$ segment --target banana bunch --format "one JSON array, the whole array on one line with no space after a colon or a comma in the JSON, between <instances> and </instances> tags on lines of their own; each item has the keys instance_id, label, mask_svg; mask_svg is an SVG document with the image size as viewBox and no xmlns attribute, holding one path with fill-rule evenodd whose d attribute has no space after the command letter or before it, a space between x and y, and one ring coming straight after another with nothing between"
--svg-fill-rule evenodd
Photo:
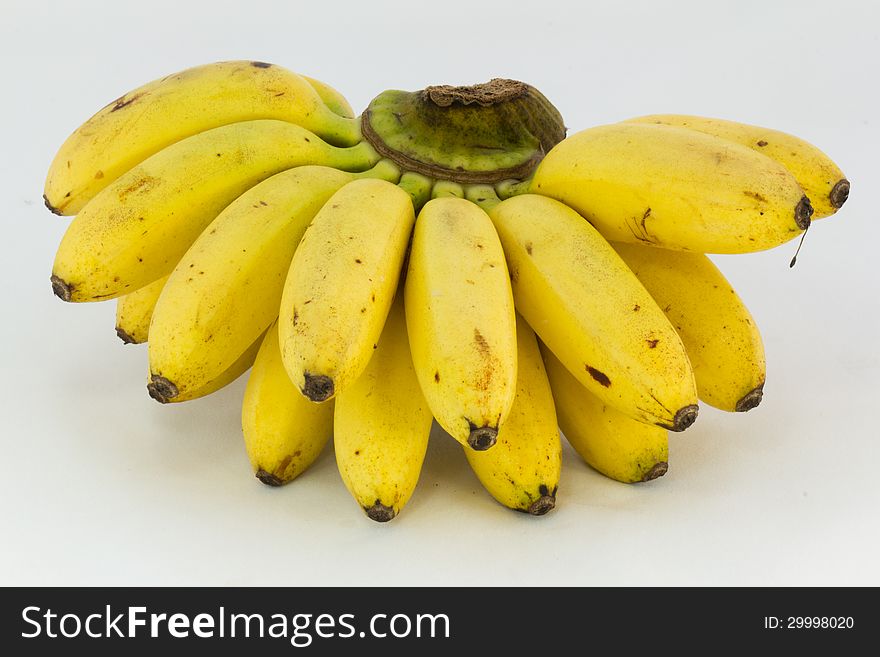
<instances>
[{"instance_id":1,"label":"banana bunch","mask_svg":"<svg viewBox=\"0 0 880 657\"><path fill-rule=\"evenodd\" d=\"M358 118L342 94L321 82L264 62L232 61L197 67L148 83L111 102L76 130L59 149L46 178L44 202L55 215L74 215L57 251L51 277L53 292L66 302L116 300L116 333L124 343L147 343L149 396L164 404L205 397L249 371L242 407L243 444L257 479L270 486L285 485L307 469L332 438L341 479L368 517L381 523L397 516L415 491L434 420L460 445L476 477L495 499L507 507L539 516L554 508L561 470L560 431L590 467L621 483L647 482L667 473L669 433L687 430L697 418L699 401L730 412L748 411L761 403L766 373L764 347L754 318L706 253L745 253L773 248L805 234L813 219L832 215L847 199L850 182L818 148L792 135L729 121L678 115L654 115L588 129L568 137L561 116L537 88L502 78L469 87L433 86L417 92L383 91Z\"/></svg>"}]
</instances>

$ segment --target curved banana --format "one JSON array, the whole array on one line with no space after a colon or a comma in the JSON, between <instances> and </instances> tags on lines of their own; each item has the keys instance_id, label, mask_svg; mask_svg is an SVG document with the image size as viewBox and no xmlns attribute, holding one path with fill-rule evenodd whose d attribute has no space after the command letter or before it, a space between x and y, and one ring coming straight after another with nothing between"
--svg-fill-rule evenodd
<instances>
[{"instance_id":1,"label":"curved banana","mask_svg":"<svg viewBox=\"0 0 880 657\"><path fill-rule=\"evenodd\" d=\"M687 128L711 135L749 147L780 163L792 173L811 202L814 210L813 220L833 215L847 200L851 185L840 169L826 154L810 143L798 137L779 131L722 119L672 114L656 114L630 119L625 122L667 125Z\"/></svg>"},{"instance_id":2,"label":"curved banana","mask_svg":"<svg viewBox=\"0 0 880 657\"><path fill-rule=\"evenodd\" d=\"M377 347L365 370L352 384L337 397L334 419L334 446L339 471L348 490L373 521L386 522L398 515L415 490L426 451L432 423L432 414L420 391L410 354L402 297L399 293L389 313Z\"/></svg>"},{"instance_id":3,"label":"curved banana","mask_svg":"<svg viewBox=\"0 0 880 657\"><path fill-rule=\"evenodd\" d=\"M344 118L353 119L355 115L353 109L346 98L337 90L326 83L308 76L301 75L302 78L307 81L330 111Z\"/></svg>"},{"instance_id":4,"label":"curved banana","mask_svg":"<svg viewBox=\"0 0 880 657\"><path fill-rule=\"evenodd\" d=\"M531 186L532 192L558 199L584 216L608 239L707 253L744 253L772 248L799 236L809 225L812 208L794 176L781 164L745 146L687 129L667 126L618 123L585 130L564 140L551 150L537 168Z\"/></svg>"},{"instance_id":5,"label":"curved banana","mask_svg":"<svg viewBox=\"0 0 880 657\"><path fill-rule=\"evenodd\" d=\"M117 336L126 344L140 344L148 341L150 323L156 303L168 277L163 277L138 290L117 299L115 328Z\"/></svg>"},{"instance_id":6,"label":"curved banana","mask_svg":"<svg viewBox=\"0 0 880 657\"><path fill-rule=\"evenodd\" d=\"M367 143L346 150L330 146L310 132L293 124L273 119L238 123L206 131L173 144L133 168L99 193L70 224L62 240L54 263L52 280L54 293L66 301L93 301L117 297L144 286L169 273L195 239L223 208L252 186L278 172L304 164L323 164L335 168L361 170L373 165L379 158Z\"/></svg>"},{"instance_id":7,"label":"curved banana","mask_svg":"<svg viewBox=\"0 0 880 657\"><path fill-rule=\"evenodd\" d=\"M591 467L608 477L624 483L630 483L650 481L664 475L668 469L668 432L662 428L636 421L603 402L580 384L550 351L543 344L541 349L550 383L560 428L571 445Z\"/></svg>"},{"instance_id":8,"label":"curved banana","mask_svg":"<svg viewBox=\"0 0 880 657\"><path fill-rule=\"evenodd\" d=\"M317 402L329 399L352 383L365 368L377 343L394 297L414 219L413 206L409 195L394 184L383 180L360 179L349 183L336 192L317 214L299 244L287 274L280 306L279 335L283 360L290 378L306 397Z\"/></svg>"},{"instance_id":9,"label":"curved banana","mask_svg":"<svg viewBox=\"0 0 880 657\"><path fill-rule=\"evenodd\" d=\"M320 166L302 166L279 173L251 188L225 208L192 245L171 274L155 311L150 331L149 353L151 377L150 386L156 388L154 396L170 398L201 386L224 370L277 318L285 277L298 244L308 225L327 200L344 185L354 179L355 175Z\"/></svg>"},{"instance_id":10,"label":"curved banana","mask_svg":"<svg viewBox=\"0 0 880 657\"><path fill-rule=\"evenodd\" d=\"M692 371L680 338L656 303L604 238L577 213L556 200L526 193L498 203L490 211L507 258L516 307L538 335L583 385L605 402L637 420L680 431L694 423L697 413L697 395Z\"/></svg>"},{"instance_id":11,"label":"curved banana","mask_svg":"<svg viewBox=\"0 0 880 657\"><path fill-rule=\"evenodd\" d=\"M694 372L698 394L702 401L725 411L748 411L760 403L766 375L766 365L762 340L754 319L727 280L706 255L680 252L615 242L612 246L645 287L675 327L685 347Z\"/></svg>"},{"instance_id":12,"label":"curved banana","mask_svg":"<svg viewBox=\"0 0 880 657\"><path fill-rule=\"evenodd\" d=\"M285 484L304 472L318 457L332 434L334 405L332 401L321 404L311 403L303 397L289 379L283 365L279 346L277 326L272 324L263 340L246 385L242 407L242 424L245 447L256 477L265 485L278 486Z\"/></svg>"},{"instance_id":13,"label":"curved banana","mask_svg":"<svg viewBox=\"0 0 880 657\"><path fill-rule=\"evenodd\" d=\"M236 380L252 366L255 360L264 336L260 336L242 355L224 371L201 387L176 396L172 398L164 398L157 395L155 389L148 387L148 394L161 403L178 403L204 397L218 391Z\"/></svg>"},{"instance_id":14,"label":"curved banana","mask_svg":"<svg viewBox=\"0 0 880 657\"><path fill-rule=\"evenodd\" d=\"M517 315L517 374L516 395L510 414L499 431L496 444L491 450L479 451L465 448L464 452L472 469L488 492L503 506L541 516L554 508L561 469L561 446L553 397L534 331Z\"/></svg>"},{"instance_id":15,"label":"curved banana","mask_svg":"<svg viewBox=\"0 0 880 657\"><path fill-rule=\"evenodd\" d=\"M471 202L453 197L444 197L429 201L420 212L414 233L405 288L406 316L412 354L422 391L438 423L459 442L477 450L489 449L495 443L498 431L510 412L516 391L516 329L514 307L502 247L491 221L484 211Z\"/></svg>"},{"instance_id":16,"label":"curved banana","mask_svg":"<svg viewBox=\"0 0 880 657\"><path fill-rule=\"evenodd\" d=\"M350 146L360 141L359 122L338 116L326 106L308 81L283 67L262 62L230 61L199 66L150 82L113 101L89 119L68 137L54 158L47 176L44 197L48 208L56 214L72 215L79 212L99 191L144 160L175 142L210 129L239 122L261 119L277 119L302 126L334 145Z\"/></svg>"}]
</instances>

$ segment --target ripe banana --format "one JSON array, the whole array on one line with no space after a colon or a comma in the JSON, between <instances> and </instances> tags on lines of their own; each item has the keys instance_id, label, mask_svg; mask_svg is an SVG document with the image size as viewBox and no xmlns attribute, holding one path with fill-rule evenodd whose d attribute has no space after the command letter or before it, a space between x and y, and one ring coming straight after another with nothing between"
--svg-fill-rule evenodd
<instances>
[{"instance_id":1,"label":"ripe banana","mask_svg":"<svg viewBox=\"0 0 880 657\"><path fill-rule=\"evenodd\" d=\"M383 180L361 179L349 183L336 192L318 213L307 229L292 260L284 285L279 318L279 334L283 361L291 379L307 398L317 402L329 399L352 383L365 368L375 348L393 300L414 219L413 206L409 195L394 184Z\"/></svg>"},{"instance_id":2,"label":"ripe banana","mask_svg":"<svg viewBox=\"0 0 880 657\"><path fill-rule=\"evenodd\" d=\"M64 142L51 164L46 181L44 197L48 208L57 214L71 215L78 213L99 191L150 156L183 139L220 126L259 119L276 119L299 125L331 143L343 146L355 145L360 139L359 122L336 115L324 103L308 81L282 67L261 62L231 61L199 66L153 81L126 94L109 104L89 119Z\"/></svg>"},{"instance_id":3,"label":"ripe banana","mask_svg":"<svg viewBox=\"0 0 880 657\"><path fill-rule=\"evenodd\" d=\"M178 403L206 396L218 391L236 380L252 366L258 353L263 337L261 335L241 356L224 371L201 387L176 396L172 398L162 398L157 395L157 391L153 388L148 387L148 394L161 403Z\"/></svg>"},{"instance_id":4,"label":"ripe banana","mask_svg":"<svg viewBox=\"0 0 880 657\"><path fill-rule=\"evenodd\" d=\"M761 403L766 367L762 340L754 319L729 283L709 258L701 254L694 254L621 243L611 244L664 311L683 342L693 369L699 396L702 401L725 411L747 411Z\"/></svg>"},{"instance_id":5,"label":"ripe banana","mask_svg":"<svg viewBox=\"0 0 880 657\"><path fill-rule=\"evenodd\" d=\"M283 365L279 346L277 326L273 323L263 339L246 387L242 407L242 426L246 450L256 476L263 483L272 486L281 486L304 472L317 458L333 432L334 401L318 404L310 402L303 397L289 379Z\"/></svg>"},{"instance_id":6,"label":"ripe banana","mask_svg":"<svg viewBox=\"0 0 880 657\"><path fill-rule=\"evenodd\" d=\"M338 91L326 83L308 76L301 75L302 78L307 81L330 111L342 117L351 119L355 117L353 109L345 97Z\"/></svg>"},{"instance_id":7,"label":"ripe banana","mask_svg":"<svg viewBox=\"0 0 880 657\"><path fill-rule=\"evenodd\" d=\"M516 307L538 335L583 385L608 404L638 420L680 432L692 424L697 414L697 396L693 374L681 340L657 304L603 237L575 211L552 199L526 193L501 202L489 210L506 254Z\"/></svg>"},{"instance_id":8,"label":"ripe banana","mask_svg":"<svg viewBox=\"0 0 880 657\"><path fill-rule=\"evenodd\" d=\"M510 508L540 516L554 508L561 468L561 447L553 397L534 333L521 317L517 316L516 330L517 342L517 379L515 400L507 419L499 431L496 444L490 451L475 451L465 447L464 452L472 469L488 492L500 503Z\"/></svg>"},{"instance_id":9,"label":"ripe banana","mask_svg":"<svg viewBox=\"0 0 880 657\"><path fill-rule=\"evenodd\" d=\"M377 347L365 370L350 386L337 397L334 419L334 446L339 471L348 490L373 521L386 522L398 515L411 496L417 484L427 446L432 423L432 414L420 391L410 354L402 296L399 292L389 313Z\"/></svg>"},{"instance_id":10,"label":"ripe banana","mask_svg":"<svg viewBox=\"0 0 880 657\"><path fill-rule=\"evenodd\" d=\"M513 302L502 248L491 221L484 211L468 201L450 196L429 201L420 212L414 233L405 288L406 317L412 354L422 391L438 423L459 442L477 450L489 449L495 443L498 431L510 412L516 391L516 329Z\"/></svg>"},{"instance_id":11,"label":"ripe banana","mask_svg":"<svg viewBox=\"0 0 880 657\"><path fill-rule=\"evenodd\" d=\"M610 478L626 483L650 481L664 475L668 469L668 432L662 428L636 421L604 403L579 383L545 345L541 349L553 394L559 425L566 439L591 467Z\"/></svg>"},{"instance_id":12,"label":"ripe banana","mask_svg":"<svg viewBox=\"0 0 880 657\"><path fill-rule=\"evenodd\" d=\"M320 166L302 166L284 171L256 185L226 207L196 240L172 272L154 314L149 349L151 380L149 385L156 388L156 396L168 398L199 387L225 369L277 318L284 281L296 248L309 223L330 197L344 185L354 179L355 175Z\"/></svg>"},{"instance_id":13,"label":"ripe banana","mask_svg":"<svg viewBox=\"0 0 880 657\"><path fill-rule=\"evenodd\" d=\"M783 132L727 120L695 116L668 114L658 114L629 119L626 123L639 123L675 126L686 128L717 137L749 147L780 163L792 173L811 202L814 211L812 219L827 217L835 213L848 198L850 184L838 166L824 153L816 147L802 139Z\"/></svg>"},{"instance_id":14,"label":"ripe banana","mask_svg":"<svg viewBox=\"0 0 880 657\"><path fill-rule=\"evenodd\" d=\"M150 323L157 301L168 277L163 277L142 288L117 299L116 316L116 333L123 343L130 344L140 344L148 341Z\"/></svg>"},{"instance_id":15,"label":"ripe banana","mask_svg":"<svg viewBox=\"0 0 880 657\"><path fill-rule=\"evenodd\" d=\"M530 191L557 199L584 215L607 239L708 253L742 253L769 249L797 237L809 226L812 208L794 176L781 164L745 146L688 129L668 126L619 123L584 130L555 146L536 169Z\"/></svg>"},{"instance_id":16,"label":"ripe banana","mask_svg":"<svg viewBox=\"0 0 880 657\"><path fill-rule=\"evenodd\" d=\"M53 291L65 301L94 301L120 296L144 286L169 273L193 241L223 208L255 184L276 173L302 164L322 164L336 168L362 170L374 164L378 158L367 143L346 150L329 146L307 130L283 121L260 120L238 123L206 131L173 144L133 168L99 193L70 224L57 253L52 275Z\"/></svg>"}]
</instances>

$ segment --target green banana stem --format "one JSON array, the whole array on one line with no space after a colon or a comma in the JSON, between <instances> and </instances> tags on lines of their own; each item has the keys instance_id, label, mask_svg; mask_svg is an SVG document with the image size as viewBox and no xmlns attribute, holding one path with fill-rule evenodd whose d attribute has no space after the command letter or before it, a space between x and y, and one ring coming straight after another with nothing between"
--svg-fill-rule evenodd
<instances>
[{"instance_id":1,"label":"green banana stem","mask_svg":"<svg viewBox=\"0 0 880 657\"><path fill-rule=\"evenodd\" d=\"M431 191L431 198L433 199L446 197L463 198L465 197L464 188L461 184L446 180L438 180L435 183Z\"/></svg>"},{"instance_id":2,"label":"green banana stem","mask_svg":"<svg viewBox=\"0 0 880 657\"><path fill-rule=\"evenodd\" d=\"M490 185L470 185L465 188L465 198L479 206L488 213L493 207L501 202L495 188Z\"/></svg>"},{"instance_id":3,"label":"green banana stem","mask_svg":"<svg viewBox=\"0 0 880 657\"><path fill-rule=\"evenodd\" d=\"M396 184L401 178L401 172L398 166L387 158L383 158L376 163L373 167L365 171L355 174L355 178L366 178L381 179Z\"/></svg>"},{"instance_id":4,"label":"green banana stem","mask_svg":"<svg viewBox=\"0 0 880 657\"><path fill-rule=\"evenodd\" d=\"M372 146L366 141L362 141L356 145L344 148L335 148L336 161L333 165L343 170L353 172L363 172L375 166L382 158Z\"/></svg>"},{"instance_id":5,"label":"green banana stem","mask_svg":"<svg viewBox=\"0 0 880 657\"><path fill-rule=\"evenodd\" d=\"M426 176L413 172L405 172L400 178L398 185L411 196L416 214L430 198L434 181Z\"/></svg>"}]
</instances>

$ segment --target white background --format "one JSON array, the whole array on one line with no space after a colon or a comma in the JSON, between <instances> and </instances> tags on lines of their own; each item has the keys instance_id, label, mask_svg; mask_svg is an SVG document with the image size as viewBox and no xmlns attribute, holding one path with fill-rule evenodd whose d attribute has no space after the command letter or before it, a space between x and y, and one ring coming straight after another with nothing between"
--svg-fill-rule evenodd
<instances>
[{"instance_id":1,"label":"white background","mask_svg":"<svg viewBox=\"0 0 880 657\"><path fill-rule=\"evenodd\" d=\"M875 420L880 392L880 324L878 278L878 15L872 2L730 2L486 3L445 0L432 7L416 2L145 2L0 0L0 60L3 64L0 161L0 269L0 410L0 584L502 585L879 584L880 435ZM114 334L114 304L65 305L52 296L48 280L53 254L68 220L50 215L40 201L45 172L58 145L83 119L131 87L191 65L234 58L263 59L324 80L344 91L357 110L385 88L416 89L434 83L472 83L499 76L529 80L556 103L572 131L645 113L679 112L731 118L783 129L813 141L836 159L853 183L852 198L839 214L812 227L795 270L787 269L794 245L757 255L715 258L754 312L765 338L770 368L763 406L745 415L726 415L705 407L695 427L671 439L670 472L650 485L626 486L596 475L567 448L558 508L537 519L505 510L480 488L457 445L445 436L433 436L419 488L399 519L382 526L368 521L343 487L330 448L310 471L284 489L268 489L253 478L240 439L239 406L244 380L205 400L164 408L146 397L146 348L121 345Z\"/></svg>"}]
</instances>

